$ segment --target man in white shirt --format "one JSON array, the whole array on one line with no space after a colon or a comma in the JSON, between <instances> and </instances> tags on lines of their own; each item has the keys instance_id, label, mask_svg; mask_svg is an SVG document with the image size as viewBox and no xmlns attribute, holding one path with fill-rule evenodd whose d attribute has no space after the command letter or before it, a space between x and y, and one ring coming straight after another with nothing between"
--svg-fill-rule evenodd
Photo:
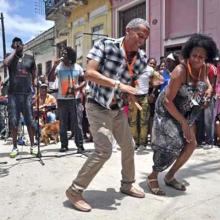
<instances>
[{"instance_id":1,"label":"man in white shirt","mask_svg":"<svg viewBox=\"0 0 220 220\"><path fill-rule=\"evenodd\" d=\"M148 66L147 66L143 72L138 78L136 81L137 94L135 96L138 103L142 108L141 112L136 106L134 102L129 102L129 116L128 116L130 128L136 145L136 149L137 149L141 146L145 146L147 145L148 137L148 123L150 115L150 108L148 100L148 94L150 83L153 86L160 84L163 80L160 74L155 75L154 69L152 67Z\"/></svg>"}]
</instances>

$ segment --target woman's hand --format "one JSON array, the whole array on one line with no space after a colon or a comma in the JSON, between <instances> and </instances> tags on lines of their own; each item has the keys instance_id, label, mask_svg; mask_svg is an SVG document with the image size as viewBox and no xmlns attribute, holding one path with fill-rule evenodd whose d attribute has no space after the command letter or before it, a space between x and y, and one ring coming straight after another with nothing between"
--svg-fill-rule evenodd
<instances>
[{"instance_id":1,"label":"woman's hand","mask_svg":"<svg viewBox=\"0 0 220 220\"><path fill-rule=\"evenodd\" d=\"M182 126L183 136L188 144L189 143L192 141L191 130L189 124L188 125L187 121L185 121L180 125Z\"/></svg>"},{"instance_id":2,"label":"woman's hand","mask_svg":"<svg viewBox=\"0 0 220 220\"><path fill-rule=\"evenodd\" d=\"M206 99L210 99L212 95L212 90L213 92L212 88L210 88L205 91L205 95L204 95Z\"/></svg>"}]
</instances>

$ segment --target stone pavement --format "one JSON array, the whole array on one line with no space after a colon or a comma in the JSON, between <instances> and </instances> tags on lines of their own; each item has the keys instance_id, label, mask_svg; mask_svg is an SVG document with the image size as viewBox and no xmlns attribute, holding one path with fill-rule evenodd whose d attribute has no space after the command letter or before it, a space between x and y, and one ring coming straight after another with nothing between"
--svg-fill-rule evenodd
<instances>
[{"instance_id":1,"label":"stone pavement","mask_svg":"<svg viewBox=\"0 0 220 220\"><path fill-rule=\"evenodd\" d=\"M83 213L75 210L65 196L65 191L86 159L86 156L74 154L77 151L72 140L70 146L70 152L62 154L58 152L59 144L56 145L52 144L46 147L41 147L42 156L54 155L57 157L43 157L44 166L41 165L38 158L23 160L9 159L8 154L11 149L11 145L4 141L0 141L0 162L7 162L7 164L0 164L0 219L4 220L106 220L171 220L175 219L180 220L185 219L190 220L194 220L220 219L220 148L215 148L207 150L201 149L197 149L192 157L186 165L182 168L177 177L189 184L186 192L179 192L165 186L163 180L164 172L160 178L161 187L169 194L165 197L160 197L150 194L146 184L146 176L150 172L152 164L152 152L149 148L136 152L135 156L136 162L136 185L143 189L146 194L145 199L138 199L123 195L119 192L121 171L120 158L120 151L113 153L111 158L104 166L90 185L84 196L94 209L89 213ZM29 146L19 146L21 153L18 158L29 157ZM85 144L85 148L89 150L93 150L93 143ZM71 155L61 156L65 154Z\"/></svg>"}]
</instances>

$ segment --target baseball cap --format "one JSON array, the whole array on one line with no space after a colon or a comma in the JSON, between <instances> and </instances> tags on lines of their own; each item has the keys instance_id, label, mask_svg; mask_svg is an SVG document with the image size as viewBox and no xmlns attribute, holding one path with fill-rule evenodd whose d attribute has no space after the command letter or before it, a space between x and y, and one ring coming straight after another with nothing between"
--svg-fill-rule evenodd
<instances>
[{"instance_id":1,"label":"baseball cap","mask_svg":"<svg viewBox=\"0 0 220 220\"><path fill-rule=\"evenodd\" d=\"M43 83L39 86L42 87L47 87L49 86L45 83Z\"/></svg>"},{"instance_id":2,"label":"baseball cap","mask_svg":"<svg viewBox=\"0 0 220 220\"><path fill-rule=\"evenodd\" d=\"M170 59L174 61L175 61L175 59L173 53L171 53L165 58Z\"/></svg>"}]
</instances>

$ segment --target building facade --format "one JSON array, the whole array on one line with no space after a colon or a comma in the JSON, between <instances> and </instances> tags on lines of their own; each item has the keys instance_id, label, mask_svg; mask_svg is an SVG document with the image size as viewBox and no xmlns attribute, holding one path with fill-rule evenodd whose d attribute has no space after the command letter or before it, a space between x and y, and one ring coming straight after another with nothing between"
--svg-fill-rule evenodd
<instances>
[{"instance_id":1,"label":"building facade","mask_svg":"<svg viewBox=\"0 0 220 220\"><path fill-rule=\"evenodd\" d=\"M161 55L167 55L170 51L175 51L179 52L186 41L193 33L203 33L208 35L212 37L216 42L218 47L220 47L220 38L218 37L220 33L220 28L218 24L218 20L220 19L220 1L216 0L193 0L195 1L189 0L182 1L174 0L149 0L149 19L151 26L151 31L149 47L150 55L157 58Z\"/></svg>"},{"instance_id":2,"label":"building facade","mask_svg":"<svg viewBox=\"0 0 220 220\"><path fill-rule=\"evenodd\" d=\"M111 21L112 20L111 13L111 1L107 0L87 0L61 0L53 1L49 0L45 2L46 14L46 19L55 21L55 43L57 46L57 56L60 57L60 52L63 46L71 46L76 50L77 54L77 62L85 68L86 60L86 56L91 48L95 41L101 37L107 36L111 37L112 35L111 30L112 32Z\"/></svg>"},{"instance_id":3,"label":"building facade","mask_svg":"<svg viewBox=\"0 0 220 220\"><path fill-rule=\"evenodd\" d=\"M186 0L182 1L176 0L135 0L131 1L127 0L112 0L113 15L112 18L112 30L114 38L122 35L122 31L124 27L125 22L134 17L144 17L149 21L151 28L150 36L146 46L146 53L150 56L159 59L160 56L165 56L172 51L180 52L183 45L192 33L203 33L213 37L217 44L218 48L220 48L220 27L218 23L220 19L220 0ZM144 14L144 6L146 12Z\"/></svg>"},{"instance_id":4,"label":"building facade","mask_svg":"<svg viewBox=\"0 0 220 220\"><path fill-rule=\"evenodd\" d=\"M24 48L24 52L30 54L34 56L37 68L37 73L40 75L44 74L47 75L51 69L53 60L56 58L56 48L54 44L55 40L55 29L56 28L52 27L25 44Z\"/></svg>"},{"instance_id":5,"label":"building facade","mask_svg":"<svg viewBox=\"0 0 220 220\"><path fill-rule=\"evenodd\" d=\"M149 21L151 28L150 36L144 48L148 56L155 57L158 61L160 56L165 56L172 51L180 52L183 45L192 33L204 33L212 37L216 42L220 49L220 28L218 24L220 17L220 0L186 0L182 1L178 0L94 0L46 0L46 19L55 21L54 40L56 47L56 56L58 56L62 47L66 45L71 46L77 50L77 62L85 68L86 62L86 56L93 43L100 37L106 36L119 38L124 35L125 26L130 19L137 17L145 18Z\"/></svg>"},{"instance_id":6,"label":"building facade","mask_svg":"<svg viewBox=\"0 0 220 220\"><path fill-rule=\"evenodd\" d=\"M71 34L69 40L70 46L76 49L77 55L77 62L83 66L87 65L86 64L86 56L96 40L105 36L110 37L112 36L111 18L111 5L109 0L93 0L95 1L90 1L85 5L79 6L73 10L68 20L68 23L71 28Z\"/></svg>"}]
</instances>

